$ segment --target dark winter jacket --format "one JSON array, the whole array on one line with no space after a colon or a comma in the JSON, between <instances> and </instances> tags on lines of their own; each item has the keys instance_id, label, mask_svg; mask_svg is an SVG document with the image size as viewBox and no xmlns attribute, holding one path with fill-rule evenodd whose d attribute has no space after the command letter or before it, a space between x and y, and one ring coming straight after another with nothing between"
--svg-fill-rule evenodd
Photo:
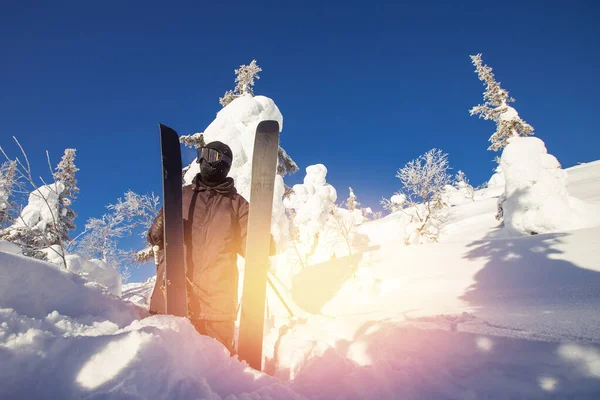
<instances>
[{"instance_id":1,"label":"dark winter jacket","mask_svg":"<svg viewBox=\"0 0 600 400\"><path fill-rule=\"evenodd\" d=\"M188 315L190 319L200 319L220 321L235 320L238 301L238 281L237 254L244 255L246 240L247 219L249 206L247 201L235 190L233 179L228 178L221 184L211 188L203 183L197 174L193 184L183 187L183 206L185 249L188 301ZM157 265L157 281L151 298L150 309L151 313L165 313L164 292L160 289L163 285L164 260ZM148 234L148 241L163 248L163 214L161 209ZM272 241L272 253L274 253L274 245Z\"/></svg>"}]
</instances>

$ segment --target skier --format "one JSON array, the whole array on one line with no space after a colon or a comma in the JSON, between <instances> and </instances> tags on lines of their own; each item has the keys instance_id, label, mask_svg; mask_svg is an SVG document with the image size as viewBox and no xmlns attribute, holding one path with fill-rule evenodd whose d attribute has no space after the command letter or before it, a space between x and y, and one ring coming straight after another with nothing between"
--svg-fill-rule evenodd
<instances>
[{"instance_id":1,"label":"skier","mask_svg":"<svg viewBox=\"0 0 600 400\"><path fill-rule=\"evenodd\" d=\"M197 160L200 165L200 173L195 176L192 185L183 186L182 201L183 210L188 303L188 317L199 333L212 337L220 342L233 354L234 323L237 317L238 301L238 281L237 254L244 256L245 249L249 204L236 190L233 179L227 176L232 165L233 155L228 145L218 141L214 141L199 149ZM165 314L164 279L164 263L162 251L157 251L157 277L150 303L150 314ZM161 208L148 233L148 242L163 249L163 214ZM271 236L271 255L275 253L274 241Z\"/></svg>"}]
</instances>

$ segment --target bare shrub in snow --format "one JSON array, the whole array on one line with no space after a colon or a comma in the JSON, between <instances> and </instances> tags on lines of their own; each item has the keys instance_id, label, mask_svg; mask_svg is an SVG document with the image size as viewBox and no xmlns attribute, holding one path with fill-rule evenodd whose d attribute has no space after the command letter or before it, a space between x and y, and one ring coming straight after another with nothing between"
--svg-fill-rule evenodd
<instances>
[{"instance_id":1,"label":"bare shrub in snow","mask_svg":"<svg viewBox=\"0 0 600 400\"><path fill-rule=\"evenodd\" d=\"M154 217L159 211L159 198L153 194L149 195L140 195L132 191L128 191L123 198L119 198L116 204L109 204L106 208L110 211L99 218L91 218L87 221L84 232L73 245L77 253L89 259L98 259L117 270L126 282L136 263L152 258L152 253L146 248L146 258L141 258L138 251L120 249L119 244L120 240L133 234L135 229L140 229L140 235L144 237L152 222Z\"/></svg>"},{"instance_id":2,"label":"bare shrub in snow","mask_svg":"<svg viewBox=\"0 0 600 400\"><path fill-rule=\"evenodd\" d=\"M328 222L328 231L335 233L327 235L328 244L335 254L337 249L341 247L345 250L339 252L342 254L346 253L349 258L349 263L353 277L356 277L357 262L354 258L353 246L359 241L357 229L359 225L363 223L366 219L363 215L362 210L358 209L349 210L333 204L329 213L331 217Z\"/></svg>"},{"instance_id":3,"label":"bare shrub in snow","mask_svg":"<svg viewBox=\"0 0 600 400\"><path fill-rule=\"evenodd\" d=\"M235 89L232 91L226 91L223 97L219 99L220 104L224 107L240 96L247 94L254 95L253 88L254 84L254 79L261 79L257 74L263 70L257 65L256 60L252 60L249 65L241 65L240 68L235 70L236 77L235 82L237 83Z\"/></svg>"},{"instance_id":4,"label":"bare shrub in snow","mask_svg":"<svg viewBox=\"0 0 600 400\"><path fill-rule=\"evenodd\" d=\"M514 136L521 136L532 135L534 130L533 127L520 118L516 110L507 104L516 101L510 97L508 91L504 89L500 86L500 82L496 81L491 67L483 64L482 57L482 53L470 57L476 69L479 79L485 83L486 89L484 93L484 103L473 107L470 111L470 115L478 115L486 120L491 120L495 122L497 126L496 132L489 139L491 143L489 150L497 151L503 148L507 145L507 139Z\"/></svg>"}]
</instances>

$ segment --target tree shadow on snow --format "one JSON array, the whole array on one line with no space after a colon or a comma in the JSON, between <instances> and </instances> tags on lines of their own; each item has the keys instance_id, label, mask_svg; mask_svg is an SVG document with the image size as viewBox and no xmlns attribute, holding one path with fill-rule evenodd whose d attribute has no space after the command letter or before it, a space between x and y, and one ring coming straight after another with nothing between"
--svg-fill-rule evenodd
<instances>
[{"instance_id":1,"label":"tree shadow on snow","mask_svg":"<svg viewBox=\"0 0 600 400\"><path fill-rule=\"evenodd\" d=\"M562 298L567 301L578 299L600 299L600 273L582 268L559 257L563 252L555 248L568 233L552 233L524 237L501 239L486 239L475 241L468 245L469 249L464 258L473 259L485 258L486 262L484 267L474 275L475 282L461 298L469 302L472 306L479 307L491 306L499 302L507 303L514 302L530 302L551 300L559 304Z\"/></svg>"},{"instance_id":2,"label":"tree shadow on snow","mask_svg":"<svg viewBox=\"0 0 600 400\"><path fill-rule=\"evenodd\" d=\"M470 243L464 258L474 260L485 259L485 266L475 274L473 283L461 297L474 309L475 315L495 324L500 324L539 334L578 340L597 340L597 334L594 333L600 320L600 312L596 311L600 300L600 272L586 269L564 259L563 251L558 248L571 233L554 233L504 238L497 237L497 232L492 232L486 238Z\"/></svg>"},{"instance_id":3,"label":"tree shadow on snow","mask_svg":"<svg viewBox=\"0 0 600 400\"><path fill-rule=\"evenodd\" d=\"M350 340L341 340L319 357L309 360L293 382L303 395L336 396L347 398L367 398L390 399L403 398L426 399L450 399L561 398L592 399L600 392L600 370L596 367L600 360L600 345L527 340L462 332L454 333L440 328L440 324L432 323L425 329L406 322L366 322Z\"/></svg>"},{"instance_id":4,"label":"tree shadow on snow","mask_svg":"<svg viewBox=\"0 0 600 400\"><path fill-rule=\"evenodd\" d=\"M334 259L305 268L292 278L292 296L297 305L306 311L313 314L319 314L322 308L327 302L333 298L347 280L351 278L352 272L350 261L350 257L343 257ZM355 261L359 261L362 255L358 254L353 257Z\"/></svg>"},{"instance_id":5,"label":"tree shadow on snow","mask_svg":"<svg viewBox=\"0 0 600 400\"><path fill-rule=\"evenodd\" d=\"M369 246L369 240L367 235L361 234L356 234L352 244L353 252L352 256L347 256L339 258L333 258L325 262L309 266L305 268L299 273L294 276L292 280L292 296L297 305L306 311L313 314L319 314L323 306L333 299L338 292L347 281L352 278L352 274L353 266L357 268L365 253L379 249L379 246Z\"/></svg>"}]
</instances>

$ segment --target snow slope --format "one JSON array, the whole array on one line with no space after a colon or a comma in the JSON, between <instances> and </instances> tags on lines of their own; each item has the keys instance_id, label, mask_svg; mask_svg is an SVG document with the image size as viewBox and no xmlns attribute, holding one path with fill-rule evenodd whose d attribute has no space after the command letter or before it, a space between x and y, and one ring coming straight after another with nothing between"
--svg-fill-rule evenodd
<instances>
[{"instance_id":1,"label":"snow slope","mask_svg":"<svg viewBox=\"0 0 600 400\"><path fill-rule=\"evenodd\" d=\"M476 193L476 201L452 208L450 222L444 229L440 243L415 246L398 245L401 235L396 214L362 225L360 233L369 239L354 250L359 269L352 279L347 258L341 257L306 268L293 277L286 299L292 303L296 318L289 318L270 290L268 299L270 331L265 340L265 371L271 375L252 371L212 339L198 335L185 319L167 316L148 316L145 303L153 282L123 285L123 300L72 273L50 264L0 250L0 398L132 398L181 399L185 398L358 399L598 398L600 391L600 264L595 250L600 243L600 227L522 237L498 237L499 222L495 220L496 201L502 190L492 188ZM600 184L600 162L569 168L568 191L581 200L598 203Z\"/></svg>"}]
</instances>

